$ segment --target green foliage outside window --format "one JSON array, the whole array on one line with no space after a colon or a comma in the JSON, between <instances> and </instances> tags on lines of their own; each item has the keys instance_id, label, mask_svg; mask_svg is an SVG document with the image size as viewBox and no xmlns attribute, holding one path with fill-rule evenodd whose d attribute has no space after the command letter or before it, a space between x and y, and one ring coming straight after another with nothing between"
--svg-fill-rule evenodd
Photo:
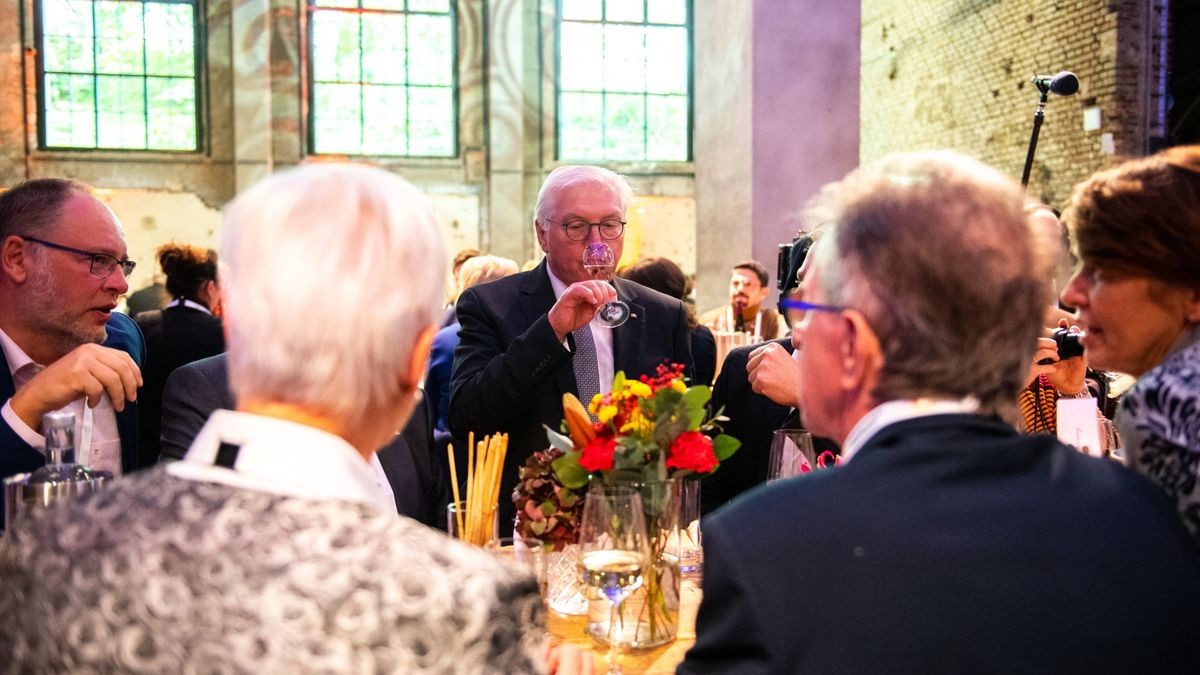
<instances>
[{"instance_id":1,"label":"green foliage outside window","mask_svg":"<svg viewBox=\"0 0 1200 675\"><path fill-rule=\"evenodd\" d=\"M40 0L40 41L42 146L53 148L99 148L191 151L197 150L195 27L195 4L191 0L166 2L146 0Z\"/></svg>"},{"instance_id":2,"label":"green foliage outside window","mask_svg":"<svg viewBox=\"0 0 1200 675\"><path fill-rule=\"evenodd\" d=\"M310 7L312 88L311 117L313 151L322 154L340 154L448 157L457 154L456 134L454 17L450 0L316 0Z\"/></svg>"},{"instance_id":3,"label":"green foliage outside window","mask_svg":"<svg viewBox=\"0 0 1200 675\"><path fill-rule=\"evenodd\" d=\"M561 0L558 40L558 156L562 160L686 161L690 159L690 33L688 0Z\"/></svg>"}]
</instances>

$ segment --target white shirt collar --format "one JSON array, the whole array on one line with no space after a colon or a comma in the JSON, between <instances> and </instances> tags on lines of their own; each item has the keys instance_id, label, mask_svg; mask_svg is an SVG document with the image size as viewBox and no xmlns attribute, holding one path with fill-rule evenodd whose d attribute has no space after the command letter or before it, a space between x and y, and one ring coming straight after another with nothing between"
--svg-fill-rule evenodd
<instances>
[{"instance_id":1,"label":"white shirt collar","mask_svg":"<svg viewBox=\"0 0 1200 675\"><path fill-rule=\"evenodd\" d=\"M848 462L873 436L886 427L905 420L928 416L946 414L968 414L976 412L979 408L979 401L972 396L961 400L924 398L912 400L906 399L885 402L874 408L861 418L850 431L842 448L840 458L842 463Z\"/></svg>"},{"instance_id":2,"label":"white shirt collar","mask_svg":"<svg viewBox=\"0 0 1200 675\"><path fill-rule=\"evenodd\" d=\"M0 343L11 375L15 375L17 371L30 364L36 363L23 350L20 346L0 328Z\"/></svg>"},{"instance_id":3,"label":"white shirt collar","mask_svg":"<svg viewBox=\"0 0 1200 675\"><path fill-rule=\"evenodd\" d=\"M185 298L177 298L167 305L166 308L182 306L197 310L211 315L211 311L203 305Z\"/></svg>"},{"instance_id":4,"label":"white shirt collar","mask_svg":"<svg viewBox=\"0 0 1200 675\"><path fill-rule=\"evenodd\" d=\"M381 490L371 465L344 439L313 427L275 418L235 411L218 410L213 413L192 444L183 460L169 464L166 470L174 476L185 479L217 483L269 493L310 499L350 501L372 505L387 512L396 513L395 502ZM233 469L218 466L214 463L222 442L240 447Z\"/></svg>"}]
</instances>

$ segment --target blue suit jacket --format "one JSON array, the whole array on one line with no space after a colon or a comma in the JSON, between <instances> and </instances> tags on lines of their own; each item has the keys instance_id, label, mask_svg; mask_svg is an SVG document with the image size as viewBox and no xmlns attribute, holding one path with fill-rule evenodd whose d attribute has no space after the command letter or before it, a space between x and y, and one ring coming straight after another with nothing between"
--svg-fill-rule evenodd
<instances>
[{"instance_id":1,"label":"blue suit jacket","mask_svg":"<svg viewBox=\"0 0 1200 675\"><path fill-rule=\"evenodd\" d=\"M0 478L31 471L45 464L45 459L42 453L28 444L0 417ZM108 337L102 345L127 352L140 369L145 359L146 353L144 338L136 323L126 315L114 312L107 325ZM135 402L127 402L123 411L116 413L116 421L121 443L122 470L127 473L137 469L138 429L137 406ZM5 403L16 393L7 361L2 351L0 351L0 406ZM0 504L0 519L3 514L3 508Z\"/></svg>"},{"instance_id":2,"label":"blue suit jacket","mask_svg":"<svg viewBox=\"0 0 1200 675\"><path fill-rule=\"evenodd\" d=\"M1195 636L1200 630L1200 567L1170 503L1154 485L1115 462L1084 456L1047 435L1024 436L1002 421L969 415L940 415L897 422L879 431L846 465L757 488L705 519L703 598L696 622L696 641L677 673L1195 673Z\"/></svg>"}]
</instances>

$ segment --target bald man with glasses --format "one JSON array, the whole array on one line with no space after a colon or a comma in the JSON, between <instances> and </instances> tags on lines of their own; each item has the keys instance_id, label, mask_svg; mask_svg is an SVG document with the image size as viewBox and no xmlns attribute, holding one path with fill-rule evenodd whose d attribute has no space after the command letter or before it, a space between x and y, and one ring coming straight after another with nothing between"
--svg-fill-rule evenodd
<instances>
[{"instance_id":1,"label":"bald man with glasses","mask_svg":"<svg viewBox=\"0 0 1200 675\"><path fill-rule=\"evenodd\" d=\"M32 470L44 464L41 424L44 413L65 409L76 413L76 461L118 475L135 469L137 441L136 392L142 381L139 366L146 352L142 335L133 320L115 311L118 298L129 289L126 278L136 264L128 258L122 229L115 215L81 183L60 179L30 180L0 194L0 416L0 478Z\"/></svg>"}]
</instances>

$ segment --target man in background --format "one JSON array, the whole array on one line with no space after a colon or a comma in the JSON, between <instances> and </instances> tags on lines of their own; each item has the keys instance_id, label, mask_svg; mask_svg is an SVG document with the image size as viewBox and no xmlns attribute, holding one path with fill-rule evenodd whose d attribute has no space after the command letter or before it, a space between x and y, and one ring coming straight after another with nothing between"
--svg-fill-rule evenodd
<instances>
[{"instance_id":1,"label":"man in background","mask_svg":"<svg viewBox=\"0 0 1200 675\"><path fill-rule=\"evenodd\" d=\"M81 183L59 179L37 179L20 184L0 195L0 347L0 478L33 470L45 463L41 427L43 414L64 408L75 413L76 462L119 475L138 468L136 393L142 382L139 367L146 355L142 334L131 318L115 311L119 296L129 289L125 278L132 270L121 227L114 214Z\"/></svg>"},{"instance_id":2,"label":"man in background","mask_svg":"<svg viewBox=\"0 0 1200 675\"><path fill-rule=\"evenodd\" d=\"M754 260L747 260L737 264L732 268L729 288L730 304L705 312L700 318L700 323L716 331L733 331L750 333L756 342L782 337L788 329L775 310L761 306L770 292L768 271L762 263Z\"/></svg>"}]
</instances>

